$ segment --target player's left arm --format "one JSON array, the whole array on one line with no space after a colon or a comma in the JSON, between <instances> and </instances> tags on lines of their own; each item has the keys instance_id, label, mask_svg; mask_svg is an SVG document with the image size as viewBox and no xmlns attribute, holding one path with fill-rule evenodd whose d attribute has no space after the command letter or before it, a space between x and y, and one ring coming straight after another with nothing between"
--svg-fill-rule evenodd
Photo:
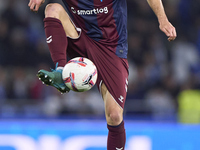
<instances>
[{"instance_id":1,"label":"player's left arm","mask_svg":"<svg viewBox=\"0 0 200 150\"><path fill-rule=\"evenodd\" d=\"M151 7L158 19L159 25L160 30L164 32L168 38L169 41L173 41L176 37L177 36L175 27L170 23L168 19L164 10L163 4L161 0L147 0L148 3L150 7Z\"/></svg>"}]
</instances>

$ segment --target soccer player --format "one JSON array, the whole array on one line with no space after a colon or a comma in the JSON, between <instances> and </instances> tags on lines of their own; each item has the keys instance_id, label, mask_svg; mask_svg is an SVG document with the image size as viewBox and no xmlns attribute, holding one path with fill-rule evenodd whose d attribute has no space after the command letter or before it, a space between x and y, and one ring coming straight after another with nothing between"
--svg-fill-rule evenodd
<instances>
[{"instance_id":1,"label":"soccer player","mask_svg":"<svg viewBox=\"0 0 200 150\"><path fill-rule=\"evenodd\" d=\"M127 53L128 49L127 38L127 11L126 0L63 0L67 11L58 3L51 3L46 6L44 24L48 47L50 51L51 57L56 66L56 69L52 71L41 70L38 72L38 76L43 82L56 88L63 93L69 91L68 87L66 87L62 80L61 74L63 68L67 61L67 55L71 58L77 57L79 56L86 57L93 61L97 67L98 73L97 85L105 103L105 114L107 122L108 133L107 150L124 150L126 138L123 117L123 110L126 97L128 81L128 70ZM155 13L158 19L160 29L165 33L169 41L176 39L176 31L172 24L169 22L164 10L163 5L161 0L147 0L150 6ZM44 1L45 0L30 0L28 5L32 11L38 11L39 8Z\"/></svg>"}]
</instances>

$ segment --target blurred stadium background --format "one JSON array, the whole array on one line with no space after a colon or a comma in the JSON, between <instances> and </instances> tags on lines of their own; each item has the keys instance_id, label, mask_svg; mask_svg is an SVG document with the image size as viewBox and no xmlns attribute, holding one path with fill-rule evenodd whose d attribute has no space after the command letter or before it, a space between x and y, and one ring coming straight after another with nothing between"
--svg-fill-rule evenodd
<instances>
[{"instance_id":1,"label":"blurred stadium background","mask_svg":"<svg viewBox=\"0 0 200 150\"><path fill-rule=\"evenodd\" d=\"M168 42L166 36L159 30L157 19L145 0L127 0L128 6L128 10L129 52L128 57L130 68L129 86L124 115L126 121L127 139L127 150L198 150L200 141L200 42L200 0L163 0L167 16L172 23L176 28L178 35L177 39L172 42ZM44 5L40 8L38 13L31 12L28 7L28 0L0 0L0 150L106 150L106 138L107 132L105 119L103 102L96 88L84 93L76 93L72 92L62 95L53 88L45 86L37 79L36 75L38 70L42 68L48 70L54 67L52 63L45 39L45 34L43 29Z\"/></svg>"}]
</instances>

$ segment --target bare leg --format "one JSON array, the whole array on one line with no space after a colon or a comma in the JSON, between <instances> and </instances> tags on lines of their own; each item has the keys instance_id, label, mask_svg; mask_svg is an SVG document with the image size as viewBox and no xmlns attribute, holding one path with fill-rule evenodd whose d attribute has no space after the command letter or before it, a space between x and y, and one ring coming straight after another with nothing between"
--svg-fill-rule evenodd
<instances>
[{"instance_id":1,"label":"bare leg","mask_svg":"<svg viewBox=\"0 0 200 150\"><path fill-rule=\"evenodd\" d=\"M123 110L115 101L112 96L107 89L105 85L106 84L102 84L101 88L102 96L104 100L105 108L105 114L108 126L109 134L108 132L107 150L113 150L117 149L124 150L126 138L124 126L123 117Z\"/></svg>"},{"instance_id":2,"label":"bare leg","mask_svg":"<svg viewBox=\"0 0 200 150\"><path fill-rule=\"evenodd\" d=\"M57 3L51 3L53 4L49 4L46 6L45 13L45 18L49 17L54 18L56 18L60 20L63 26L65 32L67 36L74 38L77 38L78 36L78 34L76 30L69 17L69 16L65 10L62 6L63 5L61 5Z\"/></svg>"}]
</instances>

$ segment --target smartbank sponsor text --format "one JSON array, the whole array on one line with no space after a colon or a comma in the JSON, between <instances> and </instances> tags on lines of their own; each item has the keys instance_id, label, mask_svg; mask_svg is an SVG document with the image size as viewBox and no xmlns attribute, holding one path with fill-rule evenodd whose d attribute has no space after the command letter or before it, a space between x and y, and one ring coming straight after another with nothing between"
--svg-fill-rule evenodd
<instances>
[{"instance_id":1,"label":"smartbank sponsor text","mask_svg":"<svg viewBox=\"0 0 200 150\"><path fill-rule=\"evenodd\" d=\"M77 14L78 15L90 15L103 13L106 14L108 13L108 8L106 7L102 8L98 8L94 9L96 8L89 10L75 10L74 6L73 8L72 6L71 9L72 12Z\"/></svg>"}]
</instances>

